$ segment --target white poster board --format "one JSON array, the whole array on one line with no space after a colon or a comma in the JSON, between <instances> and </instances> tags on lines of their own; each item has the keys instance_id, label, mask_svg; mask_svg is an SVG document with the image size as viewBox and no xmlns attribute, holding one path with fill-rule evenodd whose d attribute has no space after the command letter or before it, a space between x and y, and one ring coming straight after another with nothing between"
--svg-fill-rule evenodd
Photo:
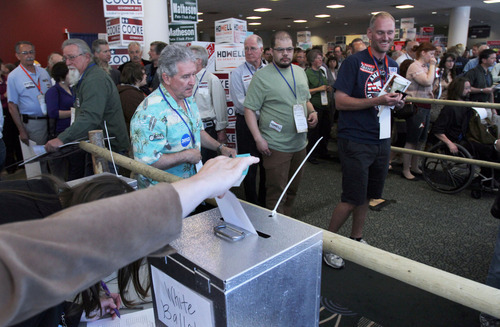
<instances>
[{"instance_id":1,"label":"white poster board","mask_svg":"<svg viewBox=\"0 0 500 327\"><path fill-rule=\"evenodd\" d=\"M166 274L155 267L151 265L151 271L156 307L158 311L158 319L163 322L166 326L184 326L211 327L215 326L214 321L213 306L212 301L193 291Z\"/></svg>"}]
</instances>

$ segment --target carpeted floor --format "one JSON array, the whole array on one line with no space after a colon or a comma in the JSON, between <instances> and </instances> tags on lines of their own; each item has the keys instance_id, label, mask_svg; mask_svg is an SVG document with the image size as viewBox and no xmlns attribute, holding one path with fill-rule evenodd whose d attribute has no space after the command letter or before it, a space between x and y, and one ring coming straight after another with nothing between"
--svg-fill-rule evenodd
<instances>
[{"instance_id":1,"label":"carpeted floor","mask_svg":"<svg viewBox=\"0 0 500 327\"><path fill-rule=\"evenodd\" d=\"M364 229L364 237L370 245L478 282L484 282L492 254L499 221L491 217L489 210L496 194L485 193L480 200L471 198L469 189L453 195L442 194L432 190L425 181L409 182L400 177L401 166L395 166L385 182L384 198L396 201L377 211L370 211ZM343 270L335 270L323 264L321 326L439 326L479 326L478 312L435 296L347 261ZM334 159L315 165L308 163L304 166L304 174L294 208L293 217L321 228L327 228L333 209L340 199L341 189L341 178L340 163ZM350 218L338 233L344 236L350 236L351 220ZM235 193L244 199L242 190L235 189ZM331 317L340 311L341 315L339 322L339 315Z\"/></svg>"}]
</instances>

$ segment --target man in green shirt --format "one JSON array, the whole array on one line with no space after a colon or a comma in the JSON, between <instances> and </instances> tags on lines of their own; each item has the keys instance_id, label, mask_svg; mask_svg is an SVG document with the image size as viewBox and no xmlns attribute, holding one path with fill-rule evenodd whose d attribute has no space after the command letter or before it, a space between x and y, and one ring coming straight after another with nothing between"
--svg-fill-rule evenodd
<instances>
[{"instance_id":1,"label":"man in green shirt","mask_svg":"<svg viewBox=\"0 0 500 327\"><path fill-rule=\"evenodd\" d=\"M307 134L308 127L314 127L317 122L317 114L309 100L310 96L307 80L304 70L291 64L294 49L291 37L286 31L276 32L272 40L273 62L255 73L253 77L244 102L246 122L253 136L259 151L263 156L263 164L266 171L266 207L270 209L274 208L289 179L294 173L306 156ZM296 195L302 174L299 173L290 186L277 211L289 215ZM256 110L260 110L260 119L257 125Z\"/></svg>"}]
</instances>

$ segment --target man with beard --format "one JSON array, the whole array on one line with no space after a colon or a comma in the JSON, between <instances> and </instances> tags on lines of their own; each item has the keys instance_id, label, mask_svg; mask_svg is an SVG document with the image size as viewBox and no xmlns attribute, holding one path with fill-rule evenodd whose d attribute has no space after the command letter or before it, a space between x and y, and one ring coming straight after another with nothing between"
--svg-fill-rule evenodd
<instances>
[{"instance_id":1,"label":"man with beard","mask_svg":"<svg viewBox=\"0 0 500 327\"><path fill-rule=\"evenodd\" d=\"M128 51L130 59L129 63L130 62L132 62L145 66L151 63L150 61L143 59L142 60L143 51L141 45L137 42L130 42L128 46ZM119 66L118 70L121 72L122 71L124 67L128 62L125 63Z\"/></svg>"},{"instance_id":2,"label":"man with beard","mask_svg":"<svg viewBox=\"0 0 500 327\"><path fill-rule=\"evenodd\" d=\"M116 85L120 85L120 75L121 75L120 71L110 66L109 63L111 59L111 53L109 45L107 41L102 39L95 39L92 44L92 50L94 57L95 62L108 74L109 74Z\"/></svg>"},{"instance_id":3,"label":"man with beard","mask_svg":"<svg viewBox=\"0 0 500 327\"><path fill-rule=\"evenodd\" d=\"M329 227L330 231L336 233L352 213L354 218L350 237L366 244L362 237L363 228L369 205L369 199L377 199L381 198L385 179L388 171L390 148L390 138L381 139L380 130L383 126L379 122L379 106L401 107L405 104L400 94L390 93L378 97L381 89L391 74L399 72L397 63L386 55L392 45L395 31L395 20L388 12L381 12L372 17L367 35L371 42L371 47L346 58L339 71L338 77L334 85L336 106L339 111L338 126L338 147L342 170L342 190L341 201L333 211ZM332 253L324 253L324 261L333 268L342 268L345 264L341 257Z\"/></svg>"},{"instance_id":4,"label":"man with beard","mask_svg":"<svg viewBox=\"0 0 500 327\"><path fill-rule=\"evenodd\" d=\"M28 145L30 139L40 145L47 143L48 133L48 123L47 110L45 102L45 93L51 86L51 80L46 70L34 65L35 57L35 47L31 42L25 41L20 41L15 45L16 57L20 60L20 65L10 73L7 83L8 107L13 120L19 131L19 135L22 142Z\"/></svg>"},{"instance_id":5,"label":"man with beard","mask_svg":"<svg viewBox=\"0 0 500 327\"><path fill-rule=\"evenodd\" d=\"M134 156L136 160L180 177L185 178L195 175L197 171L195 165L201 161L201 146L216 151L220 154L235 157L236 151L220 143L203 130L203 126L199 111L192 95L194 86L196 82L196 59L190 49L185 46L173 45L165 48L159 58L158 74L161 80L160 86L147 97L138 107L131 121L130 128ZM159 183L139 174L138 179L138 186L143 188Z\"/></svg>"},{"instance_id":6,"label":"man with beard","mask_svg":"<svg viewBox=\"0 0 500 327\"><path fill-rule=\"evenodd\" d=\"M88 138L88 131L99 129L104 130L104 121L106 124L109 136L114 138L110 140L112 150L119 153L125 154L129 147L129 140L118 91L113 81L92 59L91 51L86 42L80 39L67 39L62 45L64 59L69 69L70 83L74 87L75 99L74 106L76 110L75 122L57 137L47 142L45 147L48 152L56 151L59 146L72 141Z\"/></svg>"},{"instance_id":7,"label":"man with beard","mask_svg":"<svg viewBox=\"0 0 500 327\"><path fill-rule=\"evenodd\" d=\"M294 49L291 37L287 32L281 31L275 34L272 39L273 62L255 73L250 84L244 103L246 122L256 143L258 151L263 155L263 163L266 173L266 207L270 209L274 208L289 179L295 172L306 155L307 135L308 126L313 128L317 122L317 114L309 100L310 96L307 77L303 69L291 64ZM290 186L282 202L278 207L278 212L290 215L302 174L300 171ZM260 111L259 125L257 121L256 111Z\"/></svg>"}]
</instances>

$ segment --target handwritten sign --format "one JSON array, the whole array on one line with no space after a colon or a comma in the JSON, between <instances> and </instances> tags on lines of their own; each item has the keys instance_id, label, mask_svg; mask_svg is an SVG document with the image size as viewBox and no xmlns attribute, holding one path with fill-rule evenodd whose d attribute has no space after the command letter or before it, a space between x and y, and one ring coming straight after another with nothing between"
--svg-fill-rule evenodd
<instances>
[{"instance_id":1,"label":"handwritten sign","mask_svg":"<svg viewBox=\"0 0 500 327\"><path fill-rule=\"evenodd\" d=\"M169 327L214 327L213 306L211 301L178 282L152 265L151 270L158 319Z\"/></svg>"}]
</instances>

